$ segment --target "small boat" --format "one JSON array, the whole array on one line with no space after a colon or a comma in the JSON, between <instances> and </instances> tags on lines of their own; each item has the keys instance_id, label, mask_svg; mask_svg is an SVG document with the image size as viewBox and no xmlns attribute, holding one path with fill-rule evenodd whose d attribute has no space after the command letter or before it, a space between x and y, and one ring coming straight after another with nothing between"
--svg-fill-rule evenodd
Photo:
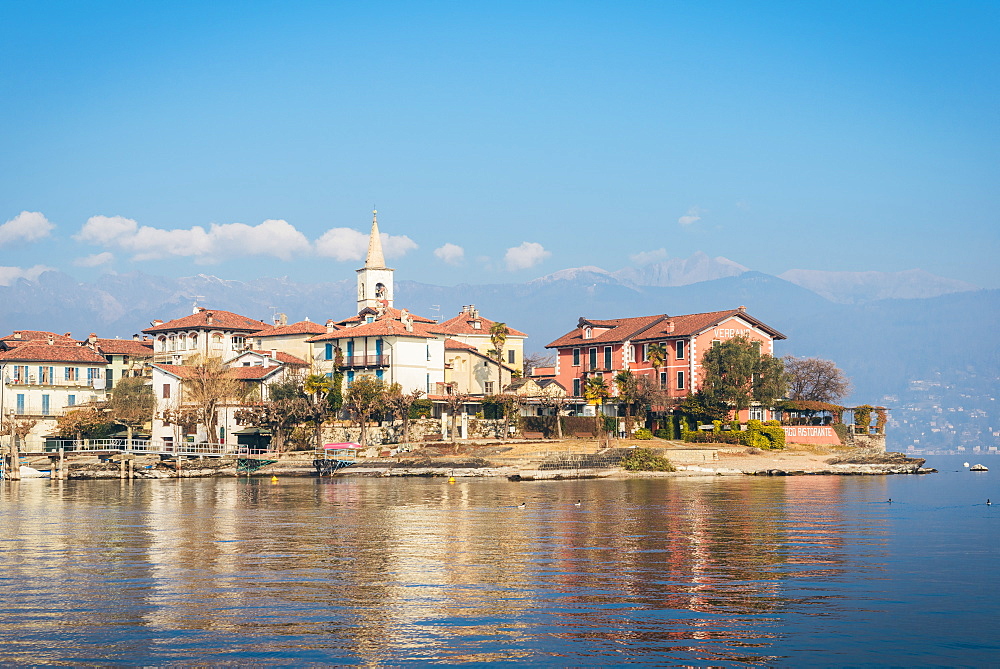
<instances>
[{"instance_id":1,"label":"small boat","mask_svg":"<svg viewBox=\"0 0 1000 669\"><path fill-rule=\"evenodd\" d=\"M975 464L970 467L970 471L981 471L983 472L988 471L988 467L984 465L980 464Z\"/></svg>"}]
</instances>

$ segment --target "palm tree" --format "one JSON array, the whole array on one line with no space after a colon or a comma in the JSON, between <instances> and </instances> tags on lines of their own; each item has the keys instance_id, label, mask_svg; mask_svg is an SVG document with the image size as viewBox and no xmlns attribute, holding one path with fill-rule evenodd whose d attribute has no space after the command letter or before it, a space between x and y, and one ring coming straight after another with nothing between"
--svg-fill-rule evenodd
<instances>
[{"instance_id":1,"label":"palm tree","mask_svg":"<svg viewBox=\"0 0 1000 669\"><path fill-rule=\"evenodd\" d=\"M659 371L660 367L667 361L668 354L666 346L662 343L653 343L648 346L646 358L654 368L655 374L655 383L657 387L661 387Z\"/></svg>"},{"instance_id":2,"label":"palm tree","mask_svg":"<svg viewBox=\"0 0 1000 669\"><path fill-rule=\"evenodd\" d=\"M498 363L498 384L495 392L499 394L503 392L502 379L502 370L504 346L509 333L509 329L504 322L496 322L490 328L490 338L493 348L488 353L494 356Z\"/></svg>"},{"instance_id":3,"label":"palm tree","mask_svg":"<svg viewBox=\"0 0 1000 669\"><path fill-rule=\"evenodd\" d=\"M632 412L635 401L636 378L630 370L621 370L614 376L614 381L618 391L619 403L625 407L625 428L627 433L631 434L633 424L632 417Z\"/></svg>"},{"instance_id":4,"label":"palm tree","mask_svg":"<svg viewBox=\"0 0 1000 669\"><path fill-rule=\"evenodd\" d=\"M609 395L609 389L602 375L597 375L587 378L584 390L584 396L588 401L596 404L599 410L595 411L595 423L599 435L602 428L601 424L603 417L603 402Z\"/></svg>"},{"instance_id":5,"label":"palm tree","mask_svg":"<svg viewBox=\"0 0 1000 669\"><path fill-rule=\"evenodd\" d=\"M315 430L315 447L318 451L322 446L322 427L327 415L327 403L324 401L332 388L332 380L324 374L312 373L307 376L303 384L303 392L312 397L313 419Z\"/></svg>"}]
</instances>

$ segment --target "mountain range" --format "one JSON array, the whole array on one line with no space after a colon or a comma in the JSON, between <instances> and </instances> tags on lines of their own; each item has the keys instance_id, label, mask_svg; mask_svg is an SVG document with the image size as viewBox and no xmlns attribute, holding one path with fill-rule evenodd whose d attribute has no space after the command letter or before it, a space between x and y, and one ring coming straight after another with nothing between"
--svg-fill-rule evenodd
<instances>
[{"instance_id":1,"label":"mountain range","mask_svg":"<svg viewBox=\"0 0 1000 669\"><path fill-rule=\"evenodd\" d=\"M849 401L905 406L924 401L928 384L935 389L935 406L976 412L975 425L953 429L991 444L1000 440L1000 412L991 398L999 392L1000 364L996 343L1000 314L1000 291L970 289L969 285L924 273L822 273L793 270L779 277L751 271L723 258L711 258L702 254L682 261L670 260L615 273L596 267L568 269L520 284L436 286L397 278L395 304L418 314L442 320L457 314L463 305L475 303L486 318L505 322L530 335L525 351L535 352L574 327L579 317L601 318L704 312L746 306L749 313L784 333L789 339L778 344L778 355L814 356L834 360L850 376L855 391ZM59 271L47 271L33 281L22 279L0 288L0 330L31 329L73 333L78 339L93 331L100 336L132 337L155 319L168 320L190 313L193 303L271 321L278 312L287 314L290 322L308 317L323 324L327 318L341 319L355 312L355 283L353 277L334 282L302 283L279 277L234 282L205 274L181 278L154 277L140 273L105 275L96 283L85 283Z\"/></svg>"}]
</instances>

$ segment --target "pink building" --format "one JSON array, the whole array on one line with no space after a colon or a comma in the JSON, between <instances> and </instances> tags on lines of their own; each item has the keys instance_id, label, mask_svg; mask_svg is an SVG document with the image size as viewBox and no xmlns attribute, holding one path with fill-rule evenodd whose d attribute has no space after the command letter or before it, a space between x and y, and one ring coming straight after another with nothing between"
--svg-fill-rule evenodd
<instances>
[{"instance_id":1,"label":"pink building","mask_svg":"<svg viewBox=\"0 0 1000 669\"><path fill-rule=\"evenodd\" d=\"M774 341L786 338L783 334L746 313L745 306L737 309L679 316L659 315L602 320L581 318L575 329L546 346L556 351L555 379L574 397L582 397L587 377L602 376L614 395L613 377L618 371L627 370L638 376L650 377L672 397L681 398L699 389L702 381L700 358L714 344L740 335L760 343L761 354L774 355ZM665 359L657 369L648 359L649 346L660 343L667 350Z\"/></svg>"}]
</instances>

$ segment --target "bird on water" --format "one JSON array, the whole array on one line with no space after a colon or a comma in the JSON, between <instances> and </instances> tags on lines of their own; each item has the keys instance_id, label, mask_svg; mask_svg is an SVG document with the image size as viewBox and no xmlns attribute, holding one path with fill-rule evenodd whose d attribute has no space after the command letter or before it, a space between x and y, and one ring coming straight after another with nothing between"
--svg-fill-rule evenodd
<instances>
[{"instance_id":1,"label":"bird on water","mask_svg":"<svg viewBox=\"0 0 1000 669\"><path fill-rule=\"evenodd\" d=\"M580 507L582 503L582 501L581 500L577 500L574 505L577 507Z\"/></svg>"},{"instance_id":2,"label":"bird on water","mask_svg":"<svg viewBox=\"0 0 1000 669\"><path fill-rule=\"evenodd\" d=\"M517 508L522 509L523 509L526 507L526 503L525 502L521 502L518 506Z\"/></svg>"}]
</instances>

